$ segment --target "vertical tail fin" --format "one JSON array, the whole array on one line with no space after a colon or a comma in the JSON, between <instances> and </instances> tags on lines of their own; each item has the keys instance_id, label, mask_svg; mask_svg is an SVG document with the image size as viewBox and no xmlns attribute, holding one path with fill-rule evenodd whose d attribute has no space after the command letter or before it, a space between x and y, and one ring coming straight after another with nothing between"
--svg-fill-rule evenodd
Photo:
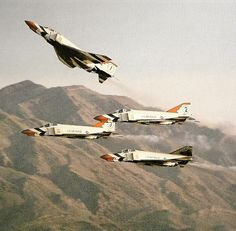
<instances>
[{"instance_id":1,"label":"vertical tail fin","mask_svg":"<svg viewBox=\"0 0 236 231\"><path fill-rule=\"evenodd\" d=\"M183 103L175 107L168 110L167 112L176 113L178 113L185 116L190 116L191 114L191 103L187 102L189 103Z\"/></svg>"},{"instance_id":2,"label":"vertical tail fin","mask_svg":"<svg viewBox=\"0 0 236 231\"><path fill-rule=\"evenodd\" d=\"M192 146L185 146L172 152L169 154L176 154L188 156L192 156L192 148L193 150Z\"/></svg>"}]
</instances>

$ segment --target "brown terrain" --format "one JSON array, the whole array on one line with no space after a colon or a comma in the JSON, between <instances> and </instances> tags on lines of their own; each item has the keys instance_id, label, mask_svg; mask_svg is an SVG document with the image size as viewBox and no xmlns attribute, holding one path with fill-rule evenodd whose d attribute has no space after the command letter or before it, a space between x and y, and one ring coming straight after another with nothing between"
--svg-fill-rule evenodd
<instances>
[{"instance_id":1,"label":"brown terrain","mask_svg":"<svg viewBox=\"0 0 236 231\"><path fill-rule=\"evenodd\" d=\"M132 231L151 230L236 230L236 166L236 138L223 133L217 129L211 129L198 124L187 122L182 125L159 126L155 125L117 124L118 132L124 136L104 139L90 140L69 139L54 137L27 137L19 132L25 128L36 127L48 122L87 125L95 124L94 116L110 112L126 106L138 109L145 107L126 97L106 95L101 95L82 86L75 86L47 88L29 81L23 81L0 90L0 226L0 231L19 230L53 230L87 230L98 231L102 230L113 231L128 230ZM136 148L141 150L170 152L184 145L194 145L194 161L183 168L175 167L171 168L165 167L141 166L130 163L109 163L99 157L104 154L119 151L124 148Z\"/></svg>"}]
</instances>

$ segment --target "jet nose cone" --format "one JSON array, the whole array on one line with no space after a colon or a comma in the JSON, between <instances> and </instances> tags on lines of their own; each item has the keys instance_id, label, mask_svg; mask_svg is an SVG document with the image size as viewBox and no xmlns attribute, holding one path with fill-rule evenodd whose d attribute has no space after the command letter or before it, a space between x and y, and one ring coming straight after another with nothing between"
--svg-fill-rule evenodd
<instances>
[{"instance_id":1,"label":"jet nose cone","mask_svg":"<svg viewBox=\"0 0 236 231\"><path fill-rule=\"evenodd\" d=\"M20 132L28 136L36 136L36 133L29 129L26 129Z\"/></svg>"},{"instance_id":2,"label":"jet nose cone","mask_svg":"<svg viewBox=\"0 0 236 231\"><path fill-rule=\"evenodd\" d=\"M35 32L36 32L36 31L38 28L39 27L35 24L37 23L33 23L35 22L25 20L25 22L29 27L29 28Z\"/></svg>"},{"instance_id":3,"label":"jet nose cone","mask_svg":"<svg viewBox=\"0 0 236 231\"><path fill-rule=\"evenodd\" d=\"M102 154L101 158L107 161L112 162L114 159L111 155L107 154L103 155Z\"/></svg>"},{"instance_id":4,"label":"jet nose cone","mask_svg":"<svg viewBox=\"0 0 236 231\"><path fill-rule=\"evenodd\" d=\"M94 119L102 122L107 122L108 120L108 118L104 117L106 116L100 115L95 117L94 118Z\"/></svg>"}]
</instances>

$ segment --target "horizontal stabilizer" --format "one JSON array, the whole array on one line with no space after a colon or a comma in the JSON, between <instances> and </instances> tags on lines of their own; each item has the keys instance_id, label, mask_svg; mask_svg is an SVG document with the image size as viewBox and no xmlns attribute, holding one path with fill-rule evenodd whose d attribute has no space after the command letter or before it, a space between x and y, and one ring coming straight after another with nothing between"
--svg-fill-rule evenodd
<instances>
[{"instance_id":1,"label":"horizontal stabilizer","mask_svg":"<svg viewBox=\"0 0 236 231\"><path fill-rule=\"evenodd\" d=\"M190 117L189 116L188 120L198 123L200 123L200 121L195 119L196 118Z\"/></svg>"}]
</instances>

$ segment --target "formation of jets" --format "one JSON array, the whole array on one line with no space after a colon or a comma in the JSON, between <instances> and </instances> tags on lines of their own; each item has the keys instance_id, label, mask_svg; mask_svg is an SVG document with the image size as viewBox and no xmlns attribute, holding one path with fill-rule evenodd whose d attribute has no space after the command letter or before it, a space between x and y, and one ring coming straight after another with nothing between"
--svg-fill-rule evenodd
<instances>
[{"instance_id":1,"label":"formation of jets","mask_svg":"<svg viewBox=\"0 0 236 231\"><path fill-rule=\"evenodd\" d=\"M100 121L93 126L84 126L61 124L57 124L49 123L40 127L30 128L23 130L22 133L28 136L53 136L71 138L91 139L106 138L115 134L115 122L124 122L142 124L157 124L162 125L181 124L188 120L196 120L191 117L191 103L183 103L170 109L165 112L161 111L138 110L130 109L121 109L112 113L95 116L94 119ZM102 84L106 79L114 76L117 66L108 56L83 51L59 33L54 30L31 21L25 21L29 28L39 35L43 37L47 42L53 46L60 61L71 68L78 67L90 72L98 73L99 81ZM110 162L130 162L138 164L152 165L173 167L176 166L184 167L188 162L192 160L192 146L185 146L170 153L161 153L129 149L114 153L102 155L101 158Z\"/></svg>"}]
</instances>

